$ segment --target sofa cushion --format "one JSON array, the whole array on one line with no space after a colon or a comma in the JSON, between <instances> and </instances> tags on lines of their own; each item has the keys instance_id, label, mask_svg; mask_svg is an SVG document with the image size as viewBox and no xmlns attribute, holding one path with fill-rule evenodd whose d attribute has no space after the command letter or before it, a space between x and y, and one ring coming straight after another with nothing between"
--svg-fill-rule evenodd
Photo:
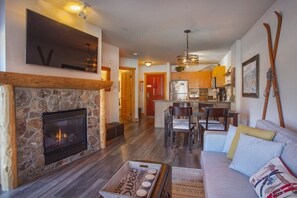
<instances>
[{"instance_id":1,"label":"sofa cushion","mask_svg":"<svg viewBox=\"0 0 297 198\"><path fill-rule=\"evenodd\" d=\"M284 165L279 158L274 158L267 164L263 167L249 179L250 182L260 198L269 197L296 197L297 195L297 178L296 178L292 176Z\"/></svg>"},{"instance_id":2,"label":"sofa cushion","mask_svg":"<svg viewBox=\"0 0 297 198\"><path fill-rule=\"evenodd\" d=\"M226 197L230 198L247 197L251 198L258 197L249 182L249 178L246 176L240 173L228 168L231 162L232 161L227 158L225 153L217 152L202 151L201 156L201 164L204 171L204 180L205 194L207 198L222 198Z\"/></svg>"},{"instance_id":3,"label":"sofa cushion","mask_svg":"<svg viewBox=\"0 0 297 198\"><path fill-rule=\"evenodd\" d=\"M228 153L229 150L231 146L233 140L236 133L237 127L230 124L229 127L227 134L226 140L224 146L223 151L224 153Z\"/></svg>"},{"instance_id":4,"label":"sofa cushion","mask_svg":"<svg viewBox=\"0 0 297 198\"><path fill-rule=\"evenodd\" d=\"M284 163L295 176L297 177L297 158L296 160L297 153L296 155L297 149L297 141L293 141L295 142L286 143L288 144L285 146L281 156L281 159Z\"/></svg>"},{"instance_id":5,"label":"sofa cushion","mask_svg":"<svg viewBox=\"0 0 297 198\"><path fill-rule=\"evenodd\" d=\"M281 143L277 142L269 141L254 137L243 134L241 134L237 148L232 162L229 167L246 175L250 176L254 174L272 159L280 156L283 149L285 143Z\"/></svg>"},{"instance_id":6,"label":"sofa cushion","mask_svg":"<svg viewBox=\"0 0 297 198\"><path fill-rule=\"evenodd\" d=\"M272 140L275 135L275 132L270 130L263 130L246 126L242 125L240 125L237 129L236 133L234 137L229 151L227 157L232 160L235 153L239 139L241 133L252 136L267 140Z\"/></svg>"},{"instance_id":7,"label":"sofa cushion","mask_svg":"<svg viewBox=\"0 0 297 198\"><path fill-rule=\"evenodd\" d=\"M295 176L297 176L297 163L296 159L297 143L297 133L284 128L277 125L270 121L266 120L258 120L256 124L256 127L261 129L268 130L272 130L276 132L276 134L273 140L273 141L286 143L286 145L281 155L281 159L284 163Z\"/></svg>"}]
</instances>

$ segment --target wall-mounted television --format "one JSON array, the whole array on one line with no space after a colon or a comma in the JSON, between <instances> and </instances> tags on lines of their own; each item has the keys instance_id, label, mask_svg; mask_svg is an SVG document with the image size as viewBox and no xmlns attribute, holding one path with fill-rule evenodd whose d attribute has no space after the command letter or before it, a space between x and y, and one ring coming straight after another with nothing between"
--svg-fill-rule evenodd
<instances>
[{"instance_id":1,"label":"wall-mounted television","mask_svg":"<svg viewBox=\"0 0 297 198\"><path fill-rule=\"evenodd\" d=\"M66 25L44 16L30 10L27 10L27 24L26 57L26 63L59 68L79 70L89 72L97 73L98 47L98 38L86 33Z\"/></svg>"}]
</instances>

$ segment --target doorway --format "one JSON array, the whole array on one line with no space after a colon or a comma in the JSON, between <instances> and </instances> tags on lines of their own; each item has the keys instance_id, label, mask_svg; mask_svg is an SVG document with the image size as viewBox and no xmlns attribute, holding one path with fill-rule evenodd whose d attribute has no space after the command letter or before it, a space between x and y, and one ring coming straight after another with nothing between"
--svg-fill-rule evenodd
<instances>
[{"instance_id":1,"label":"doorway","mask_svg":"<svg viewBox=\"0 0 297 198\"><path fill-rule=\"evenodd\" d=\"M155 112L154 101L155 100L165 99L166 81L166 73L148 73L143 75L145 75L145 91L146 115L149 116L154 116Z\"/></svg>"},{"instance_id":2,"label":"doorway","mask_svg":"<svg viewBox=\"0 0 297 198\"><path fill-rule=\"evenodd\" d=\"M134 121L135 115L135 105L134 107L135 101L135 79L135 68L124 67L120 67L119 74L119 102L120 114L120 118L125 120Z\"/></svg>"}]
</instances>

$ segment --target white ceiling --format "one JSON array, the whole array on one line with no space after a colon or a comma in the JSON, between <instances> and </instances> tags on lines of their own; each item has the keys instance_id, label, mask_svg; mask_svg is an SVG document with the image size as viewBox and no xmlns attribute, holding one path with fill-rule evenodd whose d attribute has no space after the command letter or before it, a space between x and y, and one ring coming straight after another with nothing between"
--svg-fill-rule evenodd
<instances>
[{"instance_id":1,"label":"white ceiling","mask_svg":"<svg viewBox=\"0 0 297 198\"><path fill-rule=\"evenodd\" d=\"M120 57L137 58L141 64L145 61L153 61L154 64L165 64L167 61L174 65L176 56L184 53L186 46L186 37L184 30L189 28L193 32L189 34L190 52L197 52L200 57L200 62L205 64L212 63L218 63L230 49L231 45L237 40L241 38L276 0L85 0L91 6L94 11L87 17L87 21L103 29L103 41L120 48ZM133 56L133 52L137 52L139 56Z\"/></svg>"}]
</instances>

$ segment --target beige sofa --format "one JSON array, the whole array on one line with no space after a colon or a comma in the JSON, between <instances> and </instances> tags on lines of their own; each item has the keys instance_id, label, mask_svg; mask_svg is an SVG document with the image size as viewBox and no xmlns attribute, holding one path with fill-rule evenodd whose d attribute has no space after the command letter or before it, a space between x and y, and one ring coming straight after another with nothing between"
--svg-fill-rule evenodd
<instances>
[{"instance_id":1,"label":"beige sofa","mask_svg":"<svg viewBox=\"0 0 297 198\"><path fill-rule=\"evenodd\" d=\"M249 178L246 176L229 168L231 161L226 157L226 153L222 152L224 145L226 137L226 132L222 132L206 131L204 138L204 149L201 154L201 163L204 174L203 177L204 180L205 194L207 198L249 198L258 197L249 182ZM290 131L275 124L269 121L265 120L257 120L256 128L268 130L272 130L276 132L276 134L273 141L287 143L281 155L282 160L292 172L296 177L297 173L297 133Z\"/></svg>"}]
</instances>

